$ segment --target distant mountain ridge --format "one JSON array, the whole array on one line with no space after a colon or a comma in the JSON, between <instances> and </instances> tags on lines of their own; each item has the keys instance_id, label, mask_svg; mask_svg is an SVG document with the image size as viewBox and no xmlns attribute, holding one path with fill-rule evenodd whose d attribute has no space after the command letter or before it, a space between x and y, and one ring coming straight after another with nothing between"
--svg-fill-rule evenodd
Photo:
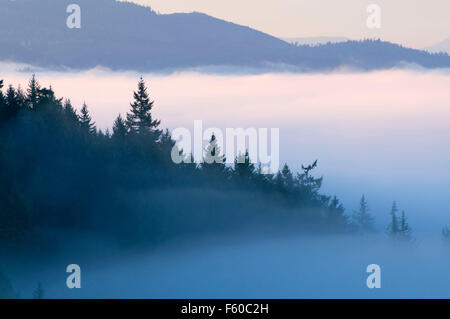
<instances>
[{"instance_id":1,"label":"distant mountain ridge","mask_svg":"<svg viewBox=\"0 0 450 319\"><path fill-rule=\"evenodd\" d=\"M322 36L318 37L301 37L285 38L281 38L285 41L292 44L303 45L307 45L314 46L323 44L332 43L345 42L350 40L349 38L343 37L335 37Z\"/></svg>"},{"instance_id":2,"label":"distant mountain ridge","mask_svg":"<svg viewBox=\"0 0 450 319\"><path fill-rule=\"evenodd\" d=\"M117 70L129 70L146 71L191 68L206 66L232 66L240 68L266 68L275 70L284 69L303 71L330 70L344 66L366 70L390 68L404 64L416 64L425 68L450 67L450 56L443 54L433 54L423 51L410 49L394 44L377 40L351 41L313 46L297 46L251 28L224 21L201 13L183 13L163 15L158 14L145 7L127 2L117 2L113 0L76 0L81 9L81 29L69 29L66 25L67 14L66 9L74 0L0 0L0 60L20 62L43 67L86 69L101 66Z\"/></svg>"},{"instance_id":3,"label":"distant mountain ridge","mask_svg":"<svg viewBox=\"0 0 450 319\"><path fill-rule=\"evenodd\" d=\"M438 53L443 52L449 54L450 54L450 39L446 39L446 40L440 42L434 45L424 48L424 50L434 53Z\"/></svg>"}]
</instances>

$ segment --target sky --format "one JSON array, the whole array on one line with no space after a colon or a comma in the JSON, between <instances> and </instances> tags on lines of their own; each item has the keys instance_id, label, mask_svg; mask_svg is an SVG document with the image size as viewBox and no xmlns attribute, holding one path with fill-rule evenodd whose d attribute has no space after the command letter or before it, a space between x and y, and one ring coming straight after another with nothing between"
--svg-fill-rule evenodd
<instances>
[{"instance_id":1,"label":"sky","mask_svg":"<svg viewBox=\"0 0 450 319\"><path fill-rule=\"evenodd\" d=\"M450 38L450 0L444 0L338 0L230 0L226 1L220 0L129 0L140 4L149 5L156 11L162 13L185 12L199 11L229 21L254 28L278 37L290 38L295 37L340 36L356 39L368 37L374 37L398 43L415 48L422 48L430 46ZM378 4L381 9L381 27L377 29L368 29L366 22L369 15L366 10L370 4Z\"/></svg>"},{"instance_id":2,"label":"sky","mask_svg":"<svg viewBox=\"0 0 450 319\"><path fill-rule=\"evenodd\" d=\"M337 72L330 74L271 74L236 76L185 72L169 75L143 74L155 103L153 115L162 121L162 127L172 129L181 127L193 132L193 120L202 120L204 129L218 127L225 133L225 128L280 128L280 163L287 163L297 172L302 164L320 160L316 174L325 176L324 193L337 195L349 210L355 209L362 194L366 195L379 221L385 224L392 201L397 200L401 208L406 210L415 229L437 228L450 223L446 207L450 207L450 199L447 195L450 188L448 168L450 161L450 128L448 124L450 99L450 75L443 71L390 70L364 73ZM102 129L110 128L115 118L120 113L124 116L127 111L140 74L132 72L112 72L98 69L73 73L35 72L39 82L45 86L51 85L59 97L68 97L78 110L85 101L97 126ZM26 87L29 77L28 73L16 72L1 65L6 83Z\"/></svg>"}]
</instances>

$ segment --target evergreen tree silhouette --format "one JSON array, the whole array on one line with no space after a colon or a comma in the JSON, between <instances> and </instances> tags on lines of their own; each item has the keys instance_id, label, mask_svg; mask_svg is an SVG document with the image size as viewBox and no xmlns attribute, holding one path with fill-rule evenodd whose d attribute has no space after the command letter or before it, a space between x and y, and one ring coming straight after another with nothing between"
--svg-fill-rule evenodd
<instances>
[{"instance_id":1,"label":"evergreen tree silhouette","mask_svg":"<svg viewBox=\"0 0 450 319\"><path fill-rule=\"evenodd\" d=\"M347 230L347 224L343 206L336 197L330 197L320 194L322 178L315 178L311 172L317 165L317 161L310 165L302 167L302 172L294 172L286 165L275 175L264 175L260 163L257 169L250 160L248 152L235 159L234 170L229 169L214 133L203 153L204 162L199 165L193 164L174 165L169 155L175 144L168 129L164 133L158 129L159 121L152 120L150 112L153 104L149 99L142 78L135 94L132 110L125 121L120 115L115 120L111 136L108 131L97 131L85 103L81 111L76 113L70 101L57 98L51 87L41 87L32 77L26 94L12 87L1 90L0 99L0 167L5 169L0 169L0 242L33 238L44 226L65 229L89 227L119 238L128 238L135 235L137 229L156 238L173 235L186 227L186 232L198 231L219 223L229 226L236 222L243 224L269 213L266 207L273 207L273 212L286 209L295 214L279 214L280 218L292 218L292 223L312 222L326 230ZM187 193L185 208L173 201L161 198L161 206L170 205L169 214L177 212L181 214L176 227L172 228L164 223L168 218L157 209L149 206L137 194L160 188L167 188L169 196ZM205 191L219 207L231 215L210 216L211 207L205 207L203 203ZM11 122L4 126L5 112L11 105ZM151 223L146 222L147 218L138 218L144 211ZM126 143L118 141L118 137L125 138ZM251 206L246 202L251 194ZM164 226L151 228L154 223ZM183 215L182 210L188 211L189 215ZM128 132L132 126L134 133Z\"/></svg>"},{"instance_id":2,"label":"evergreen tree silhouette","mask_svg":"<svg viewBox=\"0 0 450 319\"><path fill-rule=\"evenodd\" d=\"M87 107L86 103L83 103L82 109L81 109L79 118L80 126L83 131L91 134L95 134L96 130L95 123L93 123Z\"/></svg>"},{"instance_id":3,"label":"evergreen tree silhouette","mask_svg":"<svg viewBox=\"0 0 450 319\"><path fill-rule=\"evenodd\" d=\"M126 122L129 130L131 134L151 135L153 140L157 142L162 132L162 131L158 129L160 122L159 120L153 120L151 112L155 101L150 101L149 96L147 92L147 88L144 81L142 77L141 77L138 83L138 90L134 94L134 100L131 104L131 109L127 116Z\"/></svg>"},{"instance_id":4,"label":"evergreen tree silhouette","mask_svg":"<svg viewBox=\"0 0 450 319\"><path fill-rule=\"evenodd\" d=\"M0 80L0 124L6 117L6 103L4 95L2 90L4 85L4 81L2 80Z\"/></svg>"},{"instance_id":5,"label":"evergreen tree silhouette","mask_svg":"<svg viewBox=\"0 0 450 319\"><path fill-rule=\"evenodd\" d=\"M5 98L6 106L5 112L7 118L10 118L15 116L19 113L22 106L20 102L21 100L20 96L16 90L10 85L7 90L6 93L6 100Z\"/></svg>"},{"instance_id":6,"label":"evergreen tree silhouette","mask_svg":"<svg viewBox=\"0 0 450 319\"><path fill-rule=\"evenodd\" d=\"M219 176L224 174L227 170L225 163L226 161L225 155L221 154L221 149L217 142L216 135L212 134L210 141L205 151L203 159L203 163L201 163L201 169L209 176L214 179Z\"/></svg>"},{"instance_id":7,"label":"evergreen tree silhouette","mask_svg":"<svg viewBox=\"0 0 450 319\"><path fill-rule=\"evenodd\" d=\"M328 200L326 198L319 195L319 191L322 186L323 178L316 178L309 173L317 167L318 161L316 160L310 165L306 166L302 165L303 173L297 173L296 183L299 189L298 192L298 197L304 202L309 204L313 203L324 202Z\"/></svg>"},{"instance_id":8,"label":"evergreen tree silhouette","mask_svg":"<svg viewBox=\"0 0 450 319\"><path fill-rule=\"evenodd\" d=\"M45 292L43 286L41 282L39 282L36 289L34 290L33 294L33 298L36 299L44 299L45 297Z\"/></svg>"},{"instance_id":9,"label":"evergreen tree silhouette","mask_svg":"<svg viewBox=\"0 0 450 319\"><path fill-rule=\"evenodd\" d=\"M17 295L10 280L8 276L6 276L0 269L0 299L10 299L17 298Z\"/></svg>"},{"instance_id":10,"label":"evergreen tree silhouette","mask_svg":"<svg viewBox=\"0 0 450 319\"><path fill-rule=\"evenodd\" d=\"M78 123L79 119L75 109L73 107L69 98L64 101L63 112L66 120L72 123Z\"/></svg>"},{"instance_id":11,"label":"evergreen tree silhouette","mask_svg":"<svg viewBox=\"0 0 450 319\"><path fill-rule=\"evenodd\" d=\"M26 94L26 101L28 105L28 107L33 108L35 108L38 102L39 98L39 91L41 88L37 80L36 79L35 74L33 74L32 77L29 82Z\"/></svg>"},{"instance_id":12,"label":"evergreen tree silhouette","mask_svg":"<svg viewBox=\"0 0 450 319\"><path fill-rule=\"evenodd\" d=\"M128 130L125 122L120 114L119 114L117 118L115 120L113 126L113 132L112 137L116 139L124 139L127 134L128 134Z\"/></svg>"},{"instance_id":13,"label":"evergreen tree silhouette","mask_svg":"<svg viewBox=\"0 0 450 319\"><path fill-rule=\"evenodd\" d=\"M353 217L353 218L361 231L364 232L370 232L374 231L374 224L373 226L374 221L373 217L370 215L369 211L369 207L364 195L363 195L360 201L360 205L359 210L354 212Z\"/></svg>"},{"instance_id":14,"label":"evergreen tree silhouette","mask_svg":"<svg viewBox=\"0 0 450 319\"><path fill-rule=\"evenodd\" d=\"M445 226L442 230L442 234L445 240L446 240L450 241L450 228L447 226Z\"/></svg>"},{"instance_id":15,"label":"evergreen tree silhouette","mask_svg":"<svg viewBox=\"0 0 450 319\"><path fill-rule=\"evenodd\" d=\"M346 216L345 215L345 211L344 207L336 196L334 196L331 200L331 201L328 208L328 215L329 223L334 229L338 230L343 231L347 230L348 226L348 220Z\"/></svg>"},{"instance_id":16,"label":"evergreen tree silhouette","mask_svg":"<svg viewBox=\"0 0 450 319\"><path fill-rule=\"evenodd\" d=\"M294 185L294 180L293 175L288 165L286 164L285 164L282 169L281 174L283 182L283 184L287 191L288 190L292 190Z\"/></svg>"},{"instance_id":17,"label":"evergreen tree silhouette","mask_svg":"<svg viewBox=\"0 0 450 319\"><path fill-rule=\"evenodd\" d=\"M391 216L391 220L390 224L388 228L389 234L390 236L395 237L400 233L400 230L398 218L397 216L398 210L396 202L394 201L392 206L390 214Z\"/></svg>"},{"instance_id":18,"label":"evergreen tree silhouette","mask_svg":"<svg viewBox=\"0 0 450 319\"><path fill-rule=\"evenodd\" d=\"M239 154L236 158L234 162L234 172L237 177L248 180L249 181L253 179L255 172L255 167L250 158L249 155L248 151L246 151L245 154Z\"/></svg>"},{"instance_id":19,"label":"evergreen tree silhouette","mask_svg":"<svg viewBox=\"0 0 450 319\"><path fill-rule=\"evenodd\" d=\"M399 232L403 240L410 240L411 238L411 229L407 221L404 210L403 212L402 210L401 218L400 219Z\"/></svg>"},{"instance_id":20,"label":"evergreen tree silhouette","mask_svg":"<svg viewBox=\"0 0 450 319\"><path fill-rule=\"evenodd\" d=\"M38 112L49 115L49 114L56 115L62 108L62 98L57 99L54 92L51 86L48 88L41 88L37 89L37 101L33 109Z\"/></svg>"}]
</instances>

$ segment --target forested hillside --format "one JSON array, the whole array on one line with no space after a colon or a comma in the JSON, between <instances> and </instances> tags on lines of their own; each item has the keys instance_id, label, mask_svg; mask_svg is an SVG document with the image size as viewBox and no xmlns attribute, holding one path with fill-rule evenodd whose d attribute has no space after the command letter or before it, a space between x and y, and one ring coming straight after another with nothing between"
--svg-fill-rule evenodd
<instances>
[{"instance_id":1,"label":"forested hillside","mask_svg":"<svg viewBox=\"0 0 450 319\"><path fill-rule=\"evenodd\" d=\"M0 96L0 192L2 196L0 203L0 239L10 241L29 240L48 229L86 230L107 235L125 241L154 241L176 236L238 230L250 227L254 229L281 229L294 231L349 232L349 224L343 208L337 199L320 193L322 178L316 178L312 174L316 164L303 166L303 170L296 175L287 165L275 175L263 175L257 163L251 163L247 155L233 166L225 165L222 160L207 164L174 164L170 156L174 143L168 131L163 131L159 120L152 117L153 104L144 81L140 81L128 114L117 117L111 133L98 131L85 103L78 113L69 100L56 97L51 88L42 88L33 76L26 91L6 86ZM213 135L204 156L218 153L218 145Z\"/></svg>"},{"instance_id":2,"label":"forested hillside","mask_svg":"<svg viewBox=\"0 0 450 319\"><path fill-rule=\"evenodd\" d=\"M364 70L384 69L413 64L428 68L439 68L450 67L450 57L445 54L433 54L423 51L405 48L399 45L378 40L352 41L320 45L312 47L305 45L297 46L246 26L242 26L199 13L158 14L147 7L113 0L80 0L75 3L79 6L79 28L69 28L66 23L72 11L66 12L72 1L66 0L0 0L0 61L22 62L39 67L85 69L101 66L115 70L170 71L189 68L221 66L237 67L241 72L243 66L257 72L278 71L316 71L331 70L341 67L349 67Z\"/></svg>"}]
</instances>

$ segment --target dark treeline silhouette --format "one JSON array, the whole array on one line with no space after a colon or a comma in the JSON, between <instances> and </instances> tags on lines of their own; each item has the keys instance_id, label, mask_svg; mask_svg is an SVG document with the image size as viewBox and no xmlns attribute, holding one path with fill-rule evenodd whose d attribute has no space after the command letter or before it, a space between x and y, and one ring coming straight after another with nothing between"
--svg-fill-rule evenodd
<instances>
[{"instance_id":1,"label":"dark treeline silhouette","mask_svg":"<svg viewBox=\"0 0 450 319\"><path fill-rule=\"evenodd\" d=\"M170 154L175 144L168 131L161 130L160 121L152 117L153 103L143 80L139 81L129 113L116 119L111 133L97 130L85 102L79 115L69 101L56 97L52 89L41 87L33 75L26 90L2 86L0 97L0 223L0 239L4 240L33 238L48 229L63 229L93 231L130 241L144 239L153 240L190 233L218 232L258 224L261 229L283 224L293 230L319 230L331 232L344 232L349 230L349 224L339 199L320 194L322 178L316 178L311 173L318 163L302 167L302 172L296 174L286 165L276 175L262 175L261 167L251 162L247 153L239 156L232 168L221 161L208 161L208 156L216 156L219 152L214 135L206 149L205 162L201 164L173 164Z\"/></svg>"}]
</instances>

